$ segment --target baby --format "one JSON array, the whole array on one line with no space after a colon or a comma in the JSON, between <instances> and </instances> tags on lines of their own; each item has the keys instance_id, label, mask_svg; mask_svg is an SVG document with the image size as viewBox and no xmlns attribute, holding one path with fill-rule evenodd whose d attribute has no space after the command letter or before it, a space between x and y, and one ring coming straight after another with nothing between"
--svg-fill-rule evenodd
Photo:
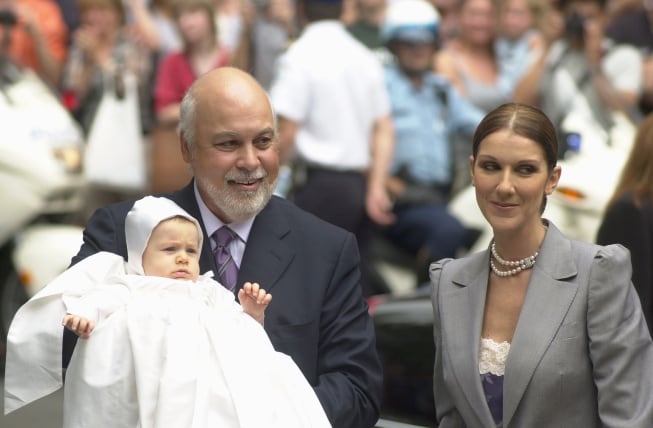
<instances>
[{"instance_id":1,"label":"baby","mask_svg":"<svg viewBox=\"0 0 653 428\"><path fill-rule=\"evenodd\" d=\"M198 224L190 216L176 215L160 222L154 228L142 255L142 267L145 275L160 277L193 282L199 279L199 255L201 251L202 234ZM255 283L246 282L237 295L244 312L250 315L262 325L264 320L264 311L273 297ZM86 318L80 315L66 314L62 324L82 338L88 338L95 327L96 320ZM136 212L132 211L130 216Z\"/></svg>"},{"instance_id":2,"label":"baby","mask_svg":"<svg viewBox=\"0 0 653 428\"><path fill-rule=\"evenodd\" d=\"M61 322L81 337L66 372L64 394L64 428L94 427L98 428L233 427L330 427L329 423L313 389L290 357L274 350L262 326L266 309L272 297L256 283L245 283L236 302L233 294L213 279L213 272L199 274L199 257L203 241L202 229L195 219L170 200L151 196L136 201L125 222L128 261L114 254L102 252L86 258L56 278L21 308L13 320L8 337L5 389L5 413L10 412L61 387Z\"/></svg>"}]
</instances>

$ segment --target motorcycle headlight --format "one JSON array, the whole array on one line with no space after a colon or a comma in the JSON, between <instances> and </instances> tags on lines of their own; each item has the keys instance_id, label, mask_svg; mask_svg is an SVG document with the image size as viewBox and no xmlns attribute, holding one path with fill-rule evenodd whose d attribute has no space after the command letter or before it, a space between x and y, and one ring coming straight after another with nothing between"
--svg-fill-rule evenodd
<instances>
[{"instance_id":1,"label":"motorcycle headlight","mask_svg":"<svg viewBox=\"0 0 653 428\"><path fill-rule=\"evenodd\" d=\"M62 146L54 149L54 153L55 157L61 161L64 167L67 172L75 173L81 171L81 157L80 148L73 146Z\"/></svg>"}]
</instances>

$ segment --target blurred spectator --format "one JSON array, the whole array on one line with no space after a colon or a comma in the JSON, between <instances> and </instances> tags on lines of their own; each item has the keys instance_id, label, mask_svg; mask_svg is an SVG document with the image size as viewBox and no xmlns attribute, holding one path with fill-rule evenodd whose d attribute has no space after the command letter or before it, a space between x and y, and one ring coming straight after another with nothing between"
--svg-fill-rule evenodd
<instances>
[{"instance_id":1,"label":"blurred spectator","mask_svg":"<svg viewBox=\"0 0 653 428\"><path fill-rule=\"evenodd\" d=\"M391 205L385 190L385 182L392 155L393 137L388 96L384 84L382 66L372 53L351 35L340 20L342 5L339 0L301 0L297 9L302 12L301 19L308 23L301 35L280 58L276 76L271 88L271 98L278 115L282 163L294 161L295 172L303 177L302 183L297 183L292 196L297 205L325 220L356 234L363 264L369 261L370 218L377 223L386 224L392 221ZM365 277L361 281L365 295L372 294ZM369 266L361 266L364 275L369 272Z\"/></svg>"},{"instance_id":2,"label":"blurred spectator","mask_svg":"<svg viewBox=\"0 0 653 428\"><path fill-rule=\"evenodd\" d=\"M541 54L544 44L542 30L546 24L549 5L549 0L502 0L499 4L499 33L495 43L495 51L501 72L508 76L513 86L523 74Z\"/></svg>"},{"instance_id":3,"label":"blurred spectator","mask_svg":"<svg viewBox=\"0 0 653 428\"><path fill-rule=\"evenodd\" d=\"M459 249L464 247L468 239L468 231L447 209L454 180L454 159L456 152L453 146L453 135L460 132L468 141L484 114L459 95L446 79L432 73L431 68L436 48L439 16L431 4L423 0L402 0L389 6L383 29L383 37L396 59L396 63L386 66L386 82L390 97L396 138L394 156L388 188L394 200L395 222L383 230L391 242L416 256L417 286L428 280L428 266L432 261L447 257L455 257ZM464 173L469 176L469 160L466 156Z\"/></svg>"},{"instance_id":4,"label":"blurred spectator","mask_svg":"<svg viewBox=\"0 0 653 428\"><path fill-rule=\"evenodd\" d=\"M653 335L653 172L653 114L649 114L640 124L628 159L623 168L621 177L604 214L596 239L597 243L602 245L620 243L630 250L633 271L632 280L641 300L644 314L648 323L649 330Z\"/></svg>"},{"instance_id":5,"label":"blurred spectator","mask_svg":"<svg viewBox=\"0 0 653 428\"><path fill-rule=\"evenodd\" d=\"M560 132L593 132L592 141L608 140L613 128L618 124L616 114L631 117L636 107L642 84L642 63L640 55L633 46L613 44L603 36L606 19L604 0L569 0L562 5L564 27L557 36L555 22L551 26L552 30L548 35L542 55L524 75L515 92L515 101L539 105ZM564 141L561 141L561 153L565 150Z\"/></svg>"},{"instance_id":6,"label":"blurred spectator","mask_svg":"<svg viewBox=\"0 0 653 428\"><path fill-rule=\"evenodd\" d=\"M248 70L248 61L251 56L249 35L251 31L251 27L256 13L253 5L252 0L215 0L217 35L219 44L227 49L230 55L229 60L232 64L242 69Z\"/></svg>"},{"instance_id":7,"label":"blurred spectator","mask_svg":"<svg viewBox=\"0 0 653 428\"><path fill-rule=\"evenodd\" d=\"M180 35L183 42L182 50L168 54L157 68L157 74L154 92L154 106L158 123L163 124L176 124L179 119L181 101L186 91L199 76L215 68L227 65L229 60L229 52L218 43L215 18L214 0L172 0L172 12Z\"/></svg>"},{"instance_id":8,"label":"blurred spectator","mask_svg":"<svg viewBox=\"0 0 653 428\"><path fill-rule=\"evenodd\" d=\"M508 100L512 90L506 77L500 75L500 70L494 50L494 46L496 35L496 10L492 0L461 0L458 6L458 21L459 31L456 37L448 42L446 46L436 55L435 66L435 72L448 78L461 94L469 100L477 107L485 112L489 111Z\"/></svg>"},{"instance_id":9,"label":"blurred spectator","mask_svg":"<svg viewBox=\"0 0 653 428\"><path fill-rule=\"evenodd\" d=\"M356 20L346 27L353 36L371 50L378 56L382 63L389 62L388 53L381 38L381 28L386 8L386 0L354 0L354 5L356 9Z\"/></svg>"},{"instance_id":10,"label":"blurred spectator","mask_svg":"<svg viewBox=\"0 0 653 428\"><path fill-rule=\"evenodd\" d=\"M137 41L142 46L151 52L155 52L159 49L161 44L158 29L153 20L151 10L146 0L123 0L124 16L124 24L131 37Z\"/></svg>"},{"instance_id":11,"label":"blurred spectator","mask_svg":"<svg viewBox=\"0 0 653 428\"><path fill-rule=\"evenodd\" d=\"M435 7L439 14L441 23L439 27L439 43L444 46L448 43L448 41L455 38L459 34L458 23L458 9L457 4L459 0L430 0L430 2Z\"/></svg>"},{"instance_id":12,"label":"blurred spectator","mask_svg":"<svg viewBox=\"0 0 653 428\"><path fill-rule=\"evenodd\" d=\"M133 36L125 24L125 11L122 0L79 0L81 24L74 34L69 57L66 66L66 74L64 80L64 88L76 98L74 112L83 129L88 132L108 80L129 73L137 77L139 83L141 108L141 119L145 129L149 128L151 120L151 111L150 104L151 98L149 81L151 76L151 51Z\"/></svg>"},{"instance_id":13,"label":"blurred spectator","mask_svg":"<svg viewBox=\"0 0 653 428\"><path fill-rule=\"evenodd\" d=\"M297 34L296 14L294 0L255 0L254 4L256 8L255 15L249 37L249 57L240 63L240 67L250 70L259 83L265 88L269 90L274 74L275 64L278 58L286 49L291 41Z\"/></svg>"},{"instance_id":14,"label":"blurred spectator","mask_svg":"<svg viewBox=\"0 0 653 428\"><path fill-rule=\"evenodd\" d=\"M639 107L643 115L653 112L653 0L642 0L637 9L621 15L612 20L607 30L607 36L616 43L631 45L639 49L643 59L643 85L641 97L639 101Z\"/></svg>"},{"instance_id":15,"label":"blurred spectator","mask_svg":"<svg viewBox=\"0 0 653 428\"><path fill-rule=\"evenodd\" d=\"M182 48L166 55L157 67L156 80L154 91L154 107L158 126L152 131L149 172L149 190L154 193L172 191L185 185L191 178L190 172L181 155L176 128L180 115L180 103L187 90L199 76L213 69L229 64L230 54L226 48L219 44L214 0L171 0L170 5L171 13L182 42Z\"/></svg>"},{"instance_id":16,"label":"blurred spectator","mask_svg":"<svg viewBox=\"0 0 653 428\"><path fill-rule=\"evenodd\" d=\"M126 97L137 96L139 105L140 129L146 133L150 131L153 122L151 85L153 52L151 48L156 40L149 31L152 27L135 24L131 26L125 25L127 12L122 0L78 0L81 21L80 27L74 33L64 79L64 91L75 115L87 135L91 129L104 94L113 90L117 99L122 99ZM89 215L97 207L135 195L125 192L93 187L89 190L84 215ZM131 8L134 17L147 20L149 15L141 15L145 11L136 12ZM131 0L127 5L139 5L141 0Z\"/></svg>"},{"instance_id":17,"label":"blurred spectator","mask_svg":"<svg viewBox=\"0 0 653 428\"><path fill-rule=\"evenodd\" d=\"M47 83L54 89L58 89L61 79L62 69L67 53L67 45L68 31L58 6L53 0L0 0L0 12L2 16L2 33L0 33L0 53L9 52L9 58L19 65L33 70Z\"/></svg>"},{"instance_id":18,"label":"blurred spectator","mask_svg":"<svg viewBox=\"0 0 653 428\"><path fill-rule=\"evenodd\" d=\"M150 8L151 18L154 25L159 36L159 48L157 54L157 58L156 65L160 64L160 61L170 53L175 52L181 49L183 44L175 19L172 6L172 0L152 0Z\"/></svg>"}]
</instances>

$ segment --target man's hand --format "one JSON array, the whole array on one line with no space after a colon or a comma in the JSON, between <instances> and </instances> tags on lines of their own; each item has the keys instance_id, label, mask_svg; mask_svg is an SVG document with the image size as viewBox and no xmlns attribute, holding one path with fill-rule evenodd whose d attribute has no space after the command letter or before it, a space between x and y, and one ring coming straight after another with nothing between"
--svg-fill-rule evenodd
<instances>
[{"instance_id":1,"label":"man's hand","mask_svg":"<svg viewBox=\"0 0 653 428\"><path fill-rule=\"evenodd\" d=\"M272 299L272 295L267 293L264 289L260 287L258 283L254 283L246 282L238 293L238 299L242 307L244 312L251 316L262 325L264 321L264 314L265 310L271 301Z\"/></svg>"},{"instance_id":2,"label":"man's hand","mask_svg":"<svg viewBox=\"0 0 653 428\"><path fill-rule=\"evenodd\" d=\"M89 338L91 334L94 329L94 322L83 317L75 315L70 314L66 314L63 319L62 324L64 326L73 332L81 338L85 339Z\"/></svg>"},{"instance_id":3,"label":"man's hand","mask_svg":"<svg viewBox=\"0 0 653 428\"><path fill-rule=\"evenodd\" d=\"M376 223L380 225L390 225L396 221L396 217L392 211L393 205L384 187L379 186L369 186L366 197L366 209L369 217Z\"/></svg>"}]
</instances>

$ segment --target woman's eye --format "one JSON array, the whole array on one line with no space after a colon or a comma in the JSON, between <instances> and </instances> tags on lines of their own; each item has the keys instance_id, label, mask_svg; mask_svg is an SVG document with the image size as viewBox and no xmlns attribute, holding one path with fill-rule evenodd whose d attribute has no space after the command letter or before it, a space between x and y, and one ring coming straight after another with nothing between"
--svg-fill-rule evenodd
<instances>
[{"instance_id":1,"label":"woman's eye","mask_svg":"<svg viewBox=\"0 0 653 428\"><path fill-rule=\"evenodd\" d=\"M523 165L518 168L518 172L521 174L531 174L535 172L535 168L533 166L527 165Z\"/></svg>"},{"instance_id":2,"label":"woman's eye","mask_svg":"<svg viewBox=\"0 0 653 428\"><path fill-rule=\"evenodd\" d=\"M499 169L498 165L494 163L490 162L486 162L481 165L481 168L488 171L494 171Z\"/></svg>"}]
</instances>

